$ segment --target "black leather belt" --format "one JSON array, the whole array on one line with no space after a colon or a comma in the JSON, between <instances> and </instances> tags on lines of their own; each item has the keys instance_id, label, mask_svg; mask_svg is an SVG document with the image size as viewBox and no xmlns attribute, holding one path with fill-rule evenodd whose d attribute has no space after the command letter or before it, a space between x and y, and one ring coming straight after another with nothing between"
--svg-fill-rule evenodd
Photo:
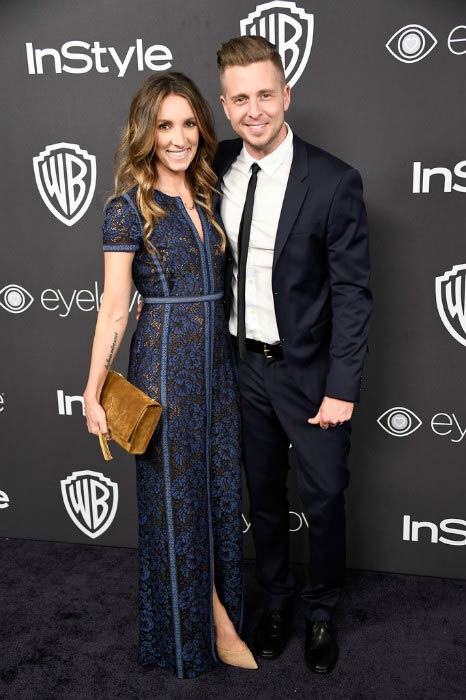
<instances>
[{"instance_id":1,"label":"black leather belt","mask_svg":"<svg viewBox=\"0 0 466 700\"><path fill-rule=\"evenodd\" d=\"M283 359L284 357L282 348L280 344L276 344L272 345L258 341L250 339L246 339L246 347L247 351L259 353L264 355L268 359Z\"/></svg>"}]
</instances>

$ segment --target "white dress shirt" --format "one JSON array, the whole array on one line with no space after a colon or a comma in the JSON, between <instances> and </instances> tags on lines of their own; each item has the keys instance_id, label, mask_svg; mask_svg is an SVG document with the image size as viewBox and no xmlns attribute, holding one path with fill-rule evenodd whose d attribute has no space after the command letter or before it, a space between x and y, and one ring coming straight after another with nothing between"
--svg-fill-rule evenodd
<instances>
[{"instance_id":1,"label":"white dress shirt","mask_svg":"<svg viewBox=\"0 0 466 700\"><path fill-rule=\"evenodd\" d=\"M239 155L223 178L222 189L221 215L232 250L234 261L232 285L232 302L229 323L230 334L237 335L237 306L238 236L240 223L246 197L247 186L251 175L251 165L256 161L260 168L257 178L246 272L245 299L245 315L246 337L273 345L280 341L275 315L272 288L272 268L274 248L278 224L293 157L293 134L287 123L287 135L283 142L271 153L260 160L256 160L250 156L244 145Z\"/></svg>"}]
</instances>

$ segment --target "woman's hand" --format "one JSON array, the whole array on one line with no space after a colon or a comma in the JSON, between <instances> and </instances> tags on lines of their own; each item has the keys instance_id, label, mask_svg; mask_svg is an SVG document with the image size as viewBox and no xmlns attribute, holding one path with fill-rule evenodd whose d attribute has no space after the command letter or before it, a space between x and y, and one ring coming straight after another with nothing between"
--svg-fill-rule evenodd
<instances>
[{"instance_id":1,"label":"woman's hand","mask_svg":"<svg viewBox=\"0 0 466 700\"><path fill-rule=\"evenodd\" d=\"M100 432L108 438L109 437L105 411L95 398L92 399L84 395L84 400L86 419L88 431L93 434L98 435Z\"/></svg>"}]
</instances>

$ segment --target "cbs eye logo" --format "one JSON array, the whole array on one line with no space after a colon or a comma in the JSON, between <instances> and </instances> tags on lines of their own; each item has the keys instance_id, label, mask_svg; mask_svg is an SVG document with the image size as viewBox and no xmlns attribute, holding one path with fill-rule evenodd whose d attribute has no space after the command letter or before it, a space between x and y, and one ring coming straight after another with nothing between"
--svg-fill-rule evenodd
<instances>
[{"instance_id":1,"label":"cbs eye logo","mask_svg":"<svg viewBox=\"0 0 466 700\"><path fill-rule=\"evenodd\" d=\"M377 420L378 424L388 433L393 436L400 437L405 437L415 432L422 424L422 422L416 414L412 411L403 407L394 407L384 412Z\"/></svg>"},{"instance_id":2,"label":"cbs eye logo","mask_svg":"<svg viewBox=\"0 0 466 700\"><path fill-rule=\"evenodd\" d=\"M429 30L421 25L415 24L411 24L403 27L396 31L386 44L387 50L398 60L405 63L415 63L426 57L434 48L438 44L437 40ZM459 25L451 30L447 40L447 44L451 53L458 56L466 53L466 25Z\"/></svg>"},{"instance_id":3,"label":"cbs eye logo","mask_svg":"<svg viewBox=\"0 0 466 700\"><path fill-rule=\"evenodd\" d=\"M11 313L21 313L28 309L34 300L31 294L25 289L19 285L15 284L10 284L0 289L0 306Z\"/></svg>"},{"instance_id":4,"label":"cbs eye logo","mask_svg":"<svg viewBox=\"0 0 466 700\"><path fill-rule=\"evenodd\" d=\"M389 40L386 45L387 49L396 59L405 63L414 63L426 57L438 43L436 39L430 31L420 25L412 24L399 29Z\"/></svg>"}]
</instances>

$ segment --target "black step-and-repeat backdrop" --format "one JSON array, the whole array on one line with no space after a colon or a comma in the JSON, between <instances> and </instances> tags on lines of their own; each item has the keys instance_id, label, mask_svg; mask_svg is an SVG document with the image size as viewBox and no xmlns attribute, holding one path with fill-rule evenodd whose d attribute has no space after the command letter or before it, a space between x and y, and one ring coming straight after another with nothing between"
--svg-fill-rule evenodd
<instances>
[{"instance_id":1,"label":"black step-and-repeat backdrop","mask_svg":"<svg viewBox=\"0 0 466 700\"><path fill-rule=\"evenodd\" d=\"M102 290L101 224L104 201L112 189L112 157L134 93L150 72L174 69L191 75L214 107L219 138L232 136L220 106L215 52L222 41L237 34L262 34L278 44L293 93L289 120L297 134L350 162L362 172L370 221L375 307L362 401L355 418L348 507L349 565L353 567L458 577L466 574L466 248L465 239L466 159L466 11L462 0L443 2L375 0L277 0L256 5L254 1L162 0L97 0L93 2L5 0L0 5L3 144L0 279L1 366L0 373L0 535L125 546L137 546L137 511L133 460L115 446L113 462L103 462L96 438L86 433L82 406L91 342ZM290 479L290 525L294 559L303 561L308 523L298 500L292 467ZM253 556L246 497L243 516L246 556ZM125 372L131 327L114 366ZM137 294L131 300L133 328L137 300Z\"/></svg>"}]
</instances>

